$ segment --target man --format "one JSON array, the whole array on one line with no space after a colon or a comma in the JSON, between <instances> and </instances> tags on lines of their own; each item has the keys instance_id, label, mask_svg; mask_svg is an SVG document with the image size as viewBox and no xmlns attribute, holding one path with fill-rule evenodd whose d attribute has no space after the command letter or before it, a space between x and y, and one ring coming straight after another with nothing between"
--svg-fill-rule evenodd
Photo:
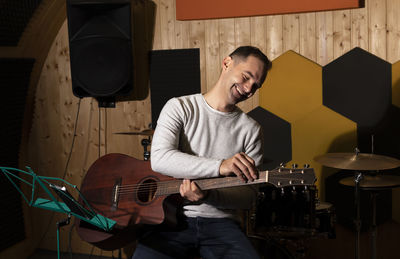
<instances>
[{"instance_id":1,"label":"man","mask_svg":"<svg viewBox=\"0 0 400 259\"><path fill-rule=\"evenodd\" d=\"M183 208L184 217L182 227L172 230L159 230L150 232L140 240L133 258L190 258L195 249L203 259L219 258L258 258L257 254L238 224L237 209L249 209L257 196L253 185L233 188L226 188L203 191L192 181L193 179L235 175L245 182L257 179L257 167L262 161L262 138L261 127L253 120L239 109L236 104L251 97L264 82L271 61L257 48L250 46L244 46L238 48L223 60L221 73L219 79L210 91L203 95L199 94L173 98L167 102L160 115L152 142L151 166L154 171L174 177L184 179L180 187L180 194L186 201Z\"/></svg>"}]
</instances>

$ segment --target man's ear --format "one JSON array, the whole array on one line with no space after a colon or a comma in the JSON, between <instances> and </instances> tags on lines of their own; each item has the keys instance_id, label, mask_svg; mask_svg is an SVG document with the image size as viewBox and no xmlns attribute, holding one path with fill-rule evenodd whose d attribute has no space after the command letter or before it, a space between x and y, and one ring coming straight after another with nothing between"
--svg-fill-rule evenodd
<instances>
[{"instance_id":1,"label":"man's ear","mask_svg":"<svg viewBox=\"0 0 400 259\"><path fill-rule=\"evenodd\" d=\"M222 69L225 70L233 63L233 61L232 57L228 56L224 58L222 64Z\"/></svg>"}]
</instances>

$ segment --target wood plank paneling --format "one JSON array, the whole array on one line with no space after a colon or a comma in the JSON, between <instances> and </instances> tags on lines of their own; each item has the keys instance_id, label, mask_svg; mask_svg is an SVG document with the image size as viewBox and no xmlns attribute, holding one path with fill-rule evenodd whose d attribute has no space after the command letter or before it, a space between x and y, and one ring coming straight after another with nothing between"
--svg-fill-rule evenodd
<instances>
[{"instance_id":1,"label":"wood plank paneling","mask_svg":"<svg viewBox=\"0 0 400 259\"><path fill-rule=\"evenodd\" d=\"M400 39L400 1L396 0L387 0L387 61L392 63L396 62L400 60L400 43L399 45Z\"/></svg>"},{"instance_id":2,"label":"wood plank paneling","mask_svg":"<svg viewBox=\"0 0 400 259\"><path fill-rule=\"evenodd\" d=\"M351 48L358 47L365 49L363 50L368 50L369 43L368 40L368 15L367 8L363 8L359 9L355 9L351 11Z\"/></svg>"},{"instance_id":3,"label":"wood plank paneling","mask_svg":"<svg viewBox=\"0 0 400 259\"><path fill-rule=\"evenodd\" d=\"M176 49L182 49L189 48L189 44L190 44L189 40L190 32L190 24L187 22L176 21L175 27L176 41Z\"/></svg>"},{"instance_id":4,"label":"wood plank paneling","mask_svg":"<svg viewBox=\"0 0 400 259\"><path fill-rule=\"evenodd\" d=\"M383 59L386 59L386 46L387 48L386 39L386 1L378 0L368 0L369 25L367 26L370 28L369 39L369 52Z\"/></svg>"},{"instance_id":5,"label":"wood plank paneling","mask_svg":"<svg viewBox=\"0 0 400 259\"><path fill-rule=\"evenodd\" d=\"M267 21L267 17L254 17L250 18L250 33L251 41L250 39L251 45L252 45L257 47L265 53L267 52L267 27L268 29Z\"/></svg>"},{"instance_id":6,"label":"wood plank paneling","mask_svg":"<svg viewBox=\"0 0 400 259\"><path fill-rule=\"evenodd\" d=\"M207 91L210 90L213 85L217 82L220 72L221 68L221 64L219 61L219 26L218 21L214 20L206 20L205 23L205 40L208 44L206 46L205 53L206 59L205 59L207 66L206 65L207 83Z\"/></svg>"},{"instance_id":7,"label":"wood plank paneling","mask_svg":"<svg viewBox=\"0 0 400 259\"><path fill-rule=\"evenodd\" d=\"M326 65L334 59L333 48L333 12L321 12L316 14L316 39L317 43L316 44L317 58L316 62L322 66Z\"/></svg>"},{"instance_id":8,"label":"wood plank paneling","mask_svg":"<svg viewBox=\"0 0 400 259\"><path fill-rule=\"evenodd\" d=\"M161 37L161 48L164 49L175 49L176 45L175 28L175 11L174 9L175 5L175 1L173 0L160 0L160 5L158 6L160 14Z\"/></svg>"},{"instance_id":9,"label":"wood plank paneling","mask_svg":"<svg viewBox=\"0 0 400 259\"><path fill-rule=\"evenodd\" d=\"M191 48L199 48L200 50L200 68L202 72L201 75L201 90L203 93L207 91L207 81L206 64L205 47L206 49L205 34L205 26L204 21L193 21L188 23L190 23L190 39L189 44Z\"/></svg>"},{"instance_id":10,"label":"wood plank paneling","mask_svg":"<svg viewBox=\"0 0 400 259\"><path fill-rule=\"evenodd\" d=\"M153 46L153 50L158 50L162 49L162 47L161 42L162 44L161 35L161 18L160 5L161 7L160 1L162 0L153 0L154 3L156 7L156 10L154 19L155 23L154 28Z\"/></svg>"},{"instance_id":11,"label":"wood plank paneling","mask_svg":"<svg viewBox=\"0 0 400 259\"><path fill-rule=\"evenodd\" d=\"M222 60L232 52L235 48L235 20L233 19L222 19L218 21L219 23L219 42L220 50L219 61L222 66Z\"/></svg>"},{"instance_id":12,"label":"wood plank paneling","mask_svg":"<svg viewBox=\"0 0 400 259\"><path fill-rule=\"evenodd\" d=\"M341 56L347 52L351 49L351 20L350 11L346 10L340 11L334 11L333 14L333 54L335 59Z\"/></svg>"},{"instance_id":13,"label":"wood plank paneling","mask_svg":"<svg viewBox=\"0 0 400 259\"><path fill-rule=\"evenodd\" d=\"M300 51L300 33L299 14L296 14L292 15L283 15L283 52L285 52L289 50L292 50L299 53Z\"/></svg>"},{"instance_id":14,"label":"wood plank paneling","mask_svg":"<svg viewBox=\"0 0 400 259\"><path fill-rule=\"evenodd\" d=\"M315 62L317 61L316 40L316 17L315 13L307 13L305 14L300 14L299 18L300 34L299 53L304 56Z\"/></svg>"},{"instance_id":15,"label":"wood plank paneling","mask_svg":"<svg viewBox=\"0 0 400 259\"><path fill-rule=\"evenodd\" d=\"M266 55L268 56L270 60L272 60L277 57L283 53L283 16L279 15L275 15L277 16L268 16L267 19L266 37L267 39L266 45L267 45Z\"/></svg>"}]
</instances>

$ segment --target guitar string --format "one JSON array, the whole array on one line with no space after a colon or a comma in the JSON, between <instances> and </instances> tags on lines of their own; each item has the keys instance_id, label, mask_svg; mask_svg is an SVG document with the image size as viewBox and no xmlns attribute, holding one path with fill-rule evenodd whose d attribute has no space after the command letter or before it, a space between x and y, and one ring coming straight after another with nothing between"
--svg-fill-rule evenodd
<instances>
[{"instance_id":1,"label":"guitar string","mask_svg":"<svg viewBox=\"0 0 400 259\"><path fill-rule=\"evenodd\" d=\"M156 181L148 183L141 183L125 185L122 185L118 188L121 190L133 189L142 187L142 188L147 186L147 188L151 188L154 186L170 185L170 184L175 182L175 184L180 185L181 183L181 181L177 181L171 180L173 181L163 181L165 182L160 181ZM246 185L244 184L247 184L240 181L242 180L238 180L234 179L236 180L225 182L225 184L232 183L238 183ZM253 182L249 183L249 184L253 183L264 182L263 179L258 179ZM171 188L175 188L175 185L174 187Z\"/></svg>"},{"instance_id":2,"label":"guitar string","mask_svg":"<svg viewBox=\"0 0 400 259\"><path fill-rule=\"evenodd\" d=\"M160 190L160 192L168 192L176 190L178 190L181 184L179 180L176 184L176 186L168 186L169 183L163 182L155 182L151 183L135 184L129 186L131 187L121 186L118 190L118 194L140 192L144 193L153 190ZM208 187L211 186L210 184ZM236 183L238 182L233 182ZM219 187L221 186L220 184Z\"/></svg>"},{"instance_id":3,"label":"guitar string","mask_svg":"<svg viewBox=\"0 0 400 259\"><path fill-rule=\"evenodd\" d=\"M163 185L170 185L172 182L178 185L182 184L180 180L173 180L169 181L157 181L146 183L129 184L125 185L122 185L118 188L121 190L135 189L142 188L153 188L154 186L158 186L163 187ZM296 178L278 177L274 177L275 180L300 180ZM254 181L256 182L250 182L249 184L261 182L264 182L264 179L258 179ZM238 183L238 180L234 179L236 180L233 180L233 183ZM239 183L246 185L246 183L240 182ZM228 183L232 183L232 181L230 182L225 182L226 184ZM171 188L175 188L175 185L174 187Z\"/></svg>"},{"instance_id":4,"label":"guitar string","mask_svg":"<svg viewBox=\"0 0 400 259\"><path fill-rule=\"evenodd\" d=\"M181 181L181 180L160 181L153 180L155 181L146 183L145 182L141 183L131 184L121 185L120 188L129 188L139 186L154 185L158 183L159 184L168 185L171 183L175 182L180 185ZM279 177L275 176L272 177L276 180L300 180L297 178L289 177L285 177L281 175ZM263 183L264 179L262 178L260 179L256 179L255 181L258 181L261 180ZM231 181L236 181L236 177L235 179L231 179ZM219 179L224 179L222 178L216 178ZM287 175L291 175L293 174L289 174ZM233 178L235 177L230 177ZM195 179L194 181L196 181Z\"/></svg>"}]
</instances>

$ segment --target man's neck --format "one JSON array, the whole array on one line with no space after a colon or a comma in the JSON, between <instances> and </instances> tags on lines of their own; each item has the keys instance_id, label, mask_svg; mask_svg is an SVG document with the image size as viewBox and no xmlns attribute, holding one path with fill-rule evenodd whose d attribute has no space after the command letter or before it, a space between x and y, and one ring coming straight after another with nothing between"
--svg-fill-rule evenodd
<instances>
[{"instance_id":1,"label":"man's neck","mask_svg":"<svg viewBox=\"0 0 400 259\"><path fill-rule=\"evenodd\" d=\"M227 100L226 99L226 94L221 92L222 91L218 91L218 87L214 86L211 90L204 94L204 97L208 105L212 107L214 109L223 112L231 112L236 109L236 106L234 105L229 104Z\"/></svg>"}]
</instances>

